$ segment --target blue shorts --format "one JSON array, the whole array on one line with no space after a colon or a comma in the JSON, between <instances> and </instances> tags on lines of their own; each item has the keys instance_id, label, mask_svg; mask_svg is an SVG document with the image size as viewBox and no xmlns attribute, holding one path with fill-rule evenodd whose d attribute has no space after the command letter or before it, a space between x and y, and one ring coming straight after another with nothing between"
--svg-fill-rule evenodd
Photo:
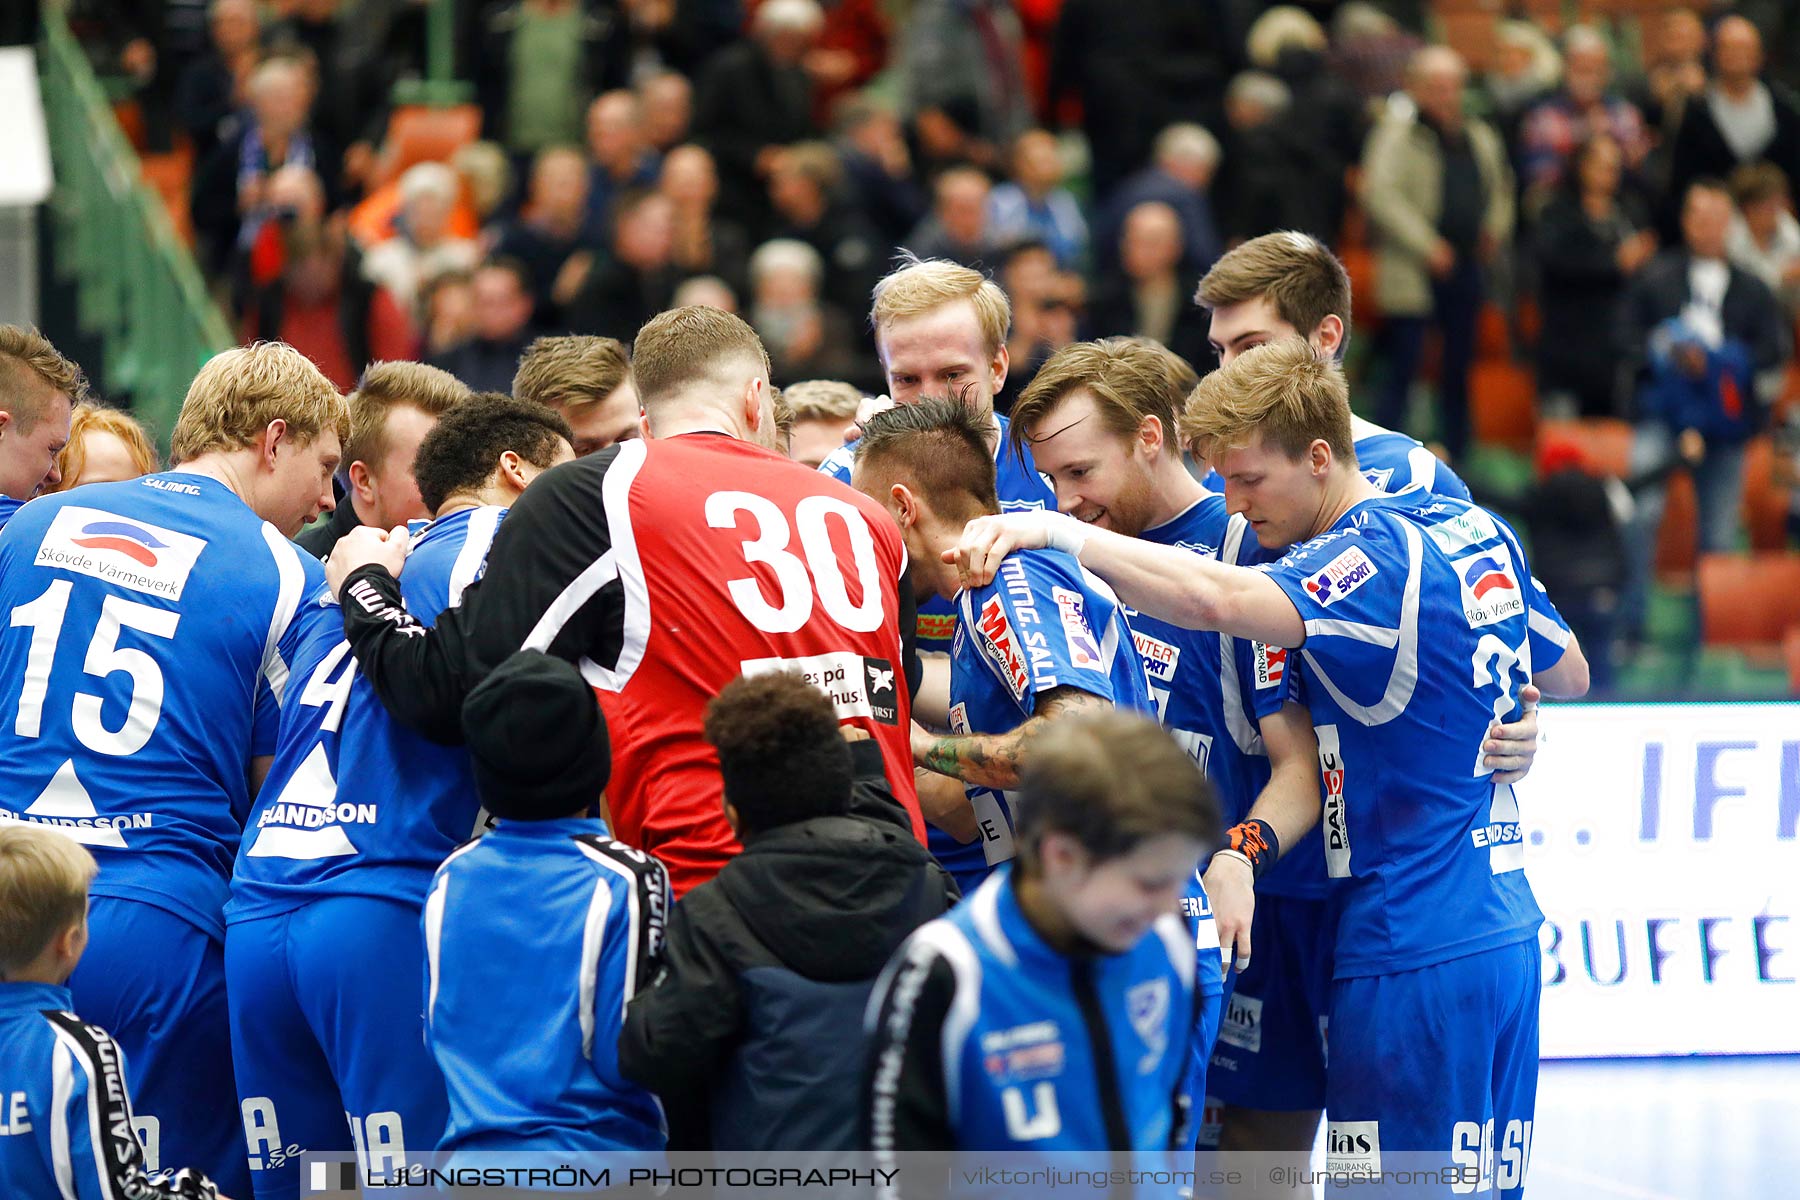
<instances>
[{"instance_id":1,"label":"blue shorts","mask_svg":"<svg viewBox=\"0 0 1800 1200\"><path fill-rule=\"evenodd\" d=\"M240 1138L231 1057L222 948L212 936L170 911L139 901L97 895L89 902L89 944L69 983L76 1013L109 1033L124 1052L137 1128L151 1168L195 1168L210 1176L223 1193L236 1197L248 1194L249 1182Z\"/></svg>"},{"instance_id":2,"label":"blue shorts","mask_svg":"<svg viewBox=\"0 0 1800 1200\"><path fill-rule=\"evenodd\" d=\"M425 958L419 908L391 900L349 896L324 898L280 915L232 923L226 932L225 963L231 997L231 1039L242 1106L242 1128L258 1200L288 1200L298 1194L301 1152L354 1152L367 1168L378 1170L404 1165L407 1151L434 1151L447 1122L447 1099L440 1071L424 1045Z\"/></svg>"},{"instance_id":3,"label":"blue shorts","mask_svg":"<svg viewBox=\"0 0 1800 1200\"><path fill-rule=\"evenodd\" d=\"M1325 1028L1330 998L1336 932L1327 900L1276 896L1258 896L1251 927L1251 962L1245 971L1234 974L1209 1072L1210 1096L1222 1105L1261 1111L1323 1110L1326 1098Z\"/></svg>"},{"instance_id":4,"label":"blue shorts","mask_svg":"<svg viewBox=\"0 0 1800 1200\"><path fill-rule=\"evenodd\" d=\"M1388 1171L1453 1168L1468 1175L1436 1191L1408 1190L1407 1197L1491 1192L1501 1199L1520 1196L1529 1159L1539 1059L1540 949L1533 939L1411 971L1337 980L1332 995L1327 1147L1330 1170L1384 1169Z\"/></svg>"}]
</instances>

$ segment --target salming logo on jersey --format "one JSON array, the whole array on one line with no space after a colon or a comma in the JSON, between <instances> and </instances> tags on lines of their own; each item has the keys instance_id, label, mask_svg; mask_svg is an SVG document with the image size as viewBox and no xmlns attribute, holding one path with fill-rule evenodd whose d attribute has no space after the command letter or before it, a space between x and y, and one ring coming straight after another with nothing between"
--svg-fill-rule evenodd
<instances>
[{"instance_id":1,"label":"salming logo on jersey","mask_svg":"<svg viewBox=\"0 0 1800 1200\"><path fill-rule=\"evenodd\" d=\"M68 504L58 512L40 542L33 565L75 571L131 590L179 601L192 570L207 542L202 539L97 509Z\"/></svg>"}]
</instances>

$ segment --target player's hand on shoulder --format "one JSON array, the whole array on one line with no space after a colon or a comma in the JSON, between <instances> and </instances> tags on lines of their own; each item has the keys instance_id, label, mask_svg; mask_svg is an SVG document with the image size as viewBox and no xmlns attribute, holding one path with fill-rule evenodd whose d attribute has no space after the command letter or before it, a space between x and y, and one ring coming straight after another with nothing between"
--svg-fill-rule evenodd
<instances>
[{"instance_id":1,"label":"player's hand on shoulder","mask_svg":"<svg viewBox=\"0 0 1800 1200\"><path fill-rule=\"evenodd\" d=\"M943 554L944 561L957 566L963 587L984 585L991 580L1006 556L1016 550L1050 547L1078 555L1091 530L1075 518L1048 510L1029 510L976 518L968 523L957 546Z\"/></svg>"},{"instance_id":2,"label":"player's hand on shoulder","mask_svg":"<svg viewBox=\"0 0 1800 1200\"><path fill-rule=\"evenodd\" d=\"M1493 723L1483 746L1483 765L1495 769L1492 782L1496 784L1515 784L1529 773L1538 749L1538 708L1541 692L1535 685L1526 685L1520 692L1521 717L1509 724Z\"/></svg>"},{"instance_id":3,"label":"player's hand on shoulder","mask_svg":"<svg viewBox=\"0 0 1800 1200\"><path fill-rule=\"evenodd\" d=\"M340 598L343 584L349 575L364 566L378 563L397 577L405 561L411 539L408 531L404 525L386 531L364 526L352 530L339 540L325 563L327 579L333 595Z\"/></svg>"}]
</instances>

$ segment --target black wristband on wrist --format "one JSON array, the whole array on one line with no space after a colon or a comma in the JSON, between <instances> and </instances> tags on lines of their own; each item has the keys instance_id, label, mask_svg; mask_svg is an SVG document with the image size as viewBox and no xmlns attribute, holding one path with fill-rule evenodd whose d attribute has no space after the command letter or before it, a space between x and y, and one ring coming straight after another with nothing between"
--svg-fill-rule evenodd
<instances>
[{"instance_id":1,"label":"black wristband on wrist","mask_svg":"<svg viewBox=\"0 0 1800 1200\"><path fill-rule=\"evenodd\" d=\"M1227 832L1227 848L1239 853L1249 860L1253 871L1253 878L1259 879L1267 868L1279 859L1280 850L1278 838L1272 828L1265 822L1259 819L1252 819L1235 826Z\"/></svg>"}]
</instances>

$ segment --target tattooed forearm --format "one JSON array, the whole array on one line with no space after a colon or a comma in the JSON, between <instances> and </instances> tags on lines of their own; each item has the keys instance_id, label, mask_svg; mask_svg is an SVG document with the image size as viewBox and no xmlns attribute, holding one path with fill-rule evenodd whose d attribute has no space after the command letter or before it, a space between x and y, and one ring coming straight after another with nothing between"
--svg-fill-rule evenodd
<instances>
[{"instance_id":1,"label":"tattooed forearm","mask_svg":"<svg viewBox=\"0 0 1800 1200\"><path fill-rule=\"evenodd\" d=\"M1029 753L1030 744L1052 721L1069 712L1109 706L1105 699L1073 688L1061 687L1050 690L1038 698L1037 712L1014 729L998 734L949 735L922 739L915 747L915 764L970 784L1004 790L1018 786L1020 767Z\"/></svg>"}]
</instances>

